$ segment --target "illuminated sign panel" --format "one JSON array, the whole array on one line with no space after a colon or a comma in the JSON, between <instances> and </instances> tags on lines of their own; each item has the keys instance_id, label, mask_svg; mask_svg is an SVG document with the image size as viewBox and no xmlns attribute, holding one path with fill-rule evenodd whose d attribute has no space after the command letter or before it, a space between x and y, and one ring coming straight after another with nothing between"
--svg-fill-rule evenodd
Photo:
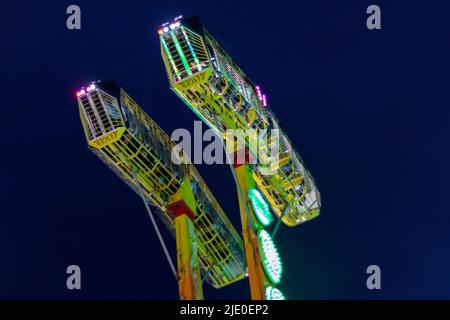
<instances>
[{"instance_id":1,"label":"illuminated sign panel","mask_svg":"<svg viewBox=\"0 0 450 320\"><path fill-rule=\"evenodd\" d=\"M277 249L269 233L265 230L260 230L258 233L259 246L261 259L266 274L269 279L273 284L277 284L281 281L282 273L283 269L281 260Z\"/></svg>"},{"instance_id":2,"label":"illuminated sign panel","mask_svg":"<svg viewBox=\"0 0 450 320\"><path fill-rule=\"evenodd\" d=\"M265 227L271 224L274 220L267 203L264 199L260 192L256 189L249 189L249 194L248 196L252 206L254 212L256 217L261 224Z\"/></svg>"}]
</instances>

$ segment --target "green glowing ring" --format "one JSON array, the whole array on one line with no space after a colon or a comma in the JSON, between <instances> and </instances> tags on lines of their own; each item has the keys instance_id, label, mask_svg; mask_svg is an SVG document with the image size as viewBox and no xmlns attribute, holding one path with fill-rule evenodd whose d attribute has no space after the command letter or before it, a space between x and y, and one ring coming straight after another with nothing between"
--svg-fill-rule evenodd
<instances>
[{"instance_id":1,"label":"green glowing ring","mask_svg":"<svg viewBox=\"0 0 450 320\"><path fill-rule=\"evenodd\" d=\"M283 293L279 289L269 286L266 289L266 300L286 300L286 299Z\"/></svg>"},{"instance_id":2,"label":"green glowing ring","mask_svg":"<svg viewBox=\"0 0 450 320\"><path fill-rule=\"evenodd\" d=\"M249 189L248 194L249 199L256 217L259 222L265 227L269 226L274 220L268 205L261 194L257 189Z\"/></svg>"},{"instance_id":3,"label":"green glowing ring","mask_svg":"<svg viewBox=\"0 0 450 320\"><path fill-rule=\"evenodd\" d=\"M283 268L281 260L277 249L269 233L265 230L261 230L258 232L259 248L260 256L263 266L266 275L271 282L276 285L281 282Z\"/></svg>"}]
</instances>

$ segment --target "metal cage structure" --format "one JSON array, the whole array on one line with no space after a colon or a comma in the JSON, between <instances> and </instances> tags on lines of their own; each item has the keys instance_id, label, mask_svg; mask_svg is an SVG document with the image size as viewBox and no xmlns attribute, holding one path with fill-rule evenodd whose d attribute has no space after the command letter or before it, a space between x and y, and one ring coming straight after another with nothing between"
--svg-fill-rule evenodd
<instances>
[{"instance_id":1,"label":"metal cage structure","mask_svg":"<svg viewBox=\"0 0 450 320\"><path fill-rule=\"evenodd\" d=\"M170 23L164 24L158 32L161 46L161 53L171 88L209 127L226 139L226 129L241 130L253 129L260 133L265 128L270 146L276 142L279 151L275 154L268 154L265 158L265 163L277 159L278 167L274 173L269 175L260 173L266 168L264 164L254 164L253 175L258 187L270 204L273 210L287 226L295 226L318 216L320 211L320 195L314 180L287 136L281 129L260 88L254 84L231 57L204 27L197 17L184 18L179 16ZM244 142L246 147L256 158L262 154L253 144ZM279 132L279 139L271 139L274 128ZM241 140L246 141L244 136Z\"/></svg>"},{"instance_id":2,"label":"metal cage structure","mask_svg":"<svg viewBox=\"0 0 450 320\"><path fill-rule=\"evenodd\" d=\"M181 149L171 141L169 137L121 87L111 81L93 83L77 93L78 107L89 149L109 167L136 192L142 191L146 201L156 209L159 217L170 231L174 235L174 217L168 208L168 199L177 192L184 180L189 177L195 200L195 218L194 223L197 251L203 276L214 288L220 288L244 278L246 271L245 256L242 239L236 231L198 172L183 153ZM175 155L178 159L177 164L170 160Z\"/></svg>"}]
</instances>

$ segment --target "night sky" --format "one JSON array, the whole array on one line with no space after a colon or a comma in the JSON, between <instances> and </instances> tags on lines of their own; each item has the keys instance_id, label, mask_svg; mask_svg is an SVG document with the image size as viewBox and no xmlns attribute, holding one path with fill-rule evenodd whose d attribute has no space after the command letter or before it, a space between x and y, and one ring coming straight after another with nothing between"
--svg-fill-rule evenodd
<instances>
[{"instance_id":1,"label":"night sky","mask_svg":"<svg viewBox=\"0 0 450 320\"><path fill-rule=\"evenodd\" d=\"M1 86L2 104L0 244L0 299L178 299L177 286L140 198L88 150L77 109L75 93L79 87L95 80L116 80L167 133L179 127L192 131L196 117L169 88L161 57L157 30L159 25L181 14L199 16L212 34L234 58L254 82L262 86L276 115L316 180L322 196L322 211L318 218L295 228L281 227L275 239L285 266L281 288L289 299L337 299L450 298L449 136L450 132L450 3L446 1L178 1L80 1L12 2L2 3L1 36ZM227 165L196 166L239 232L240 226L235 184ZM206 299L249 299L248 282L242 281L223 289L204 288ZM382 12L382 30L369 31L366 27L366 7L378 3ZM80 265L82 272L82 289L70 291L66 288L66 267L72 264ZM67 30L65 9L71 4L80 5L82 14L81 30ZM366 267L372 264L380 265L382 290L366 289ZM174 257L175 241L165 230L164 235Z\"/></svg>"}]
</instances>

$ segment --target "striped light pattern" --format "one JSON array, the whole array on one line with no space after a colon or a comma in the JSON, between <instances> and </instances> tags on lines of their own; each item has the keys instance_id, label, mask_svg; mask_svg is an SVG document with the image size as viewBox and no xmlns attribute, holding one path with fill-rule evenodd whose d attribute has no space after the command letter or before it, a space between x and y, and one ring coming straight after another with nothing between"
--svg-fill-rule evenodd
<instances>
[{"instance_id":1,"label":"striped light pattern","mask_svg":"<svg viewBox=\"0 0 450 320\"><path fill-rule=\"evenodd\" d=\"M199 71L203 70L197 56L196 55L195 50L193 48L188 36L185 31L183 27L182 29L182 32L185 38L186 42L187 43L191 53L194 59L195 63L196 64Z\"/></svg>"}]
</instances>

